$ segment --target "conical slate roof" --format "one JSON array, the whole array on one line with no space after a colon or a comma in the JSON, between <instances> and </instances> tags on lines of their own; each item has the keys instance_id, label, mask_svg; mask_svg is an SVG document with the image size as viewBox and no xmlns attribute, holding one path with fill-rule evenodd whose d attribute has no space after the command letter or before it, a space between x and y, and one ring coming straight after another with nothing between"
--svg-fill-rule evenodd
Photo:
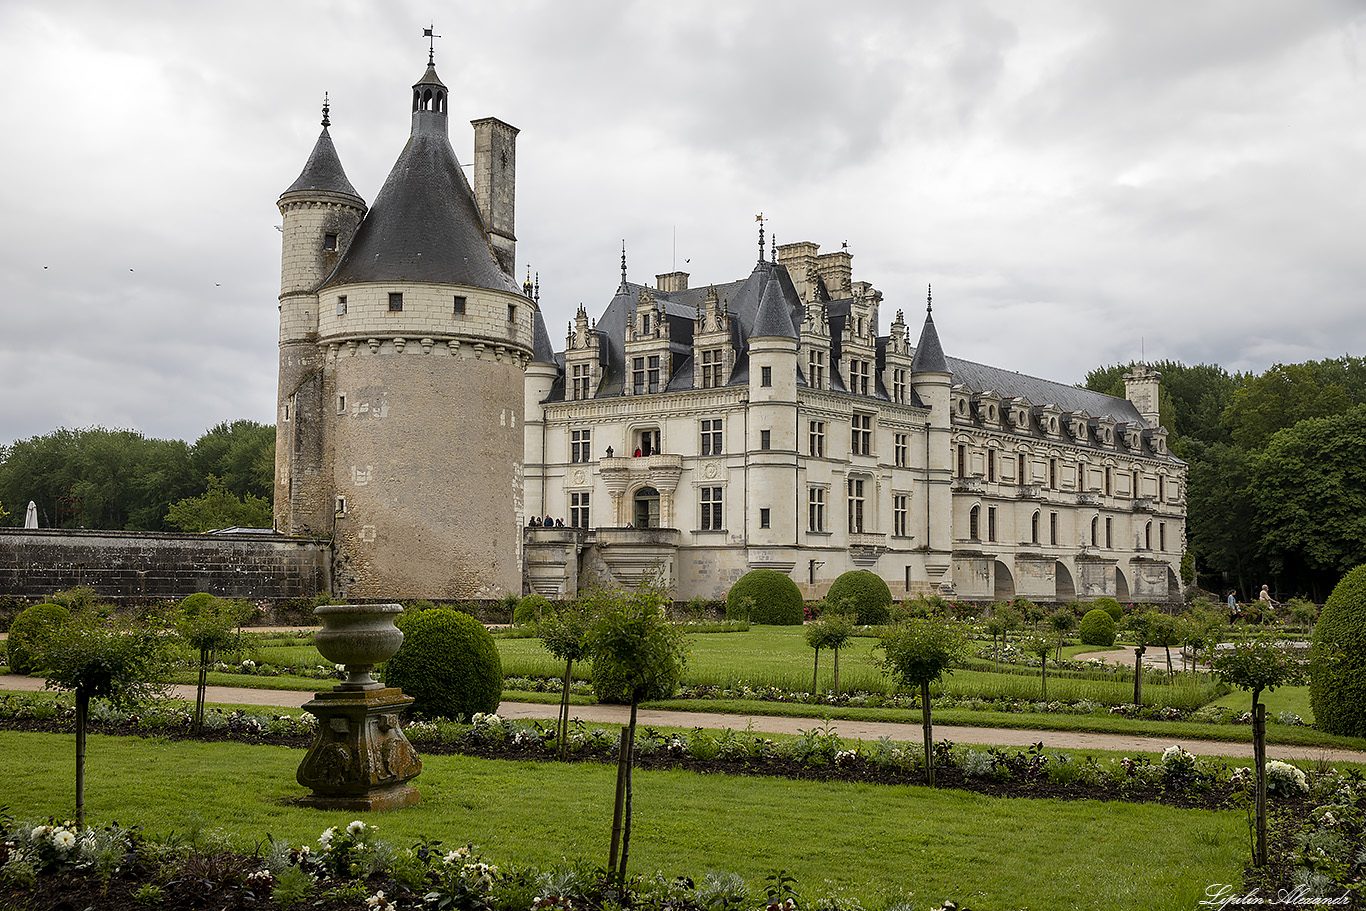
<instances>
[{"instance_id":1,"label":"conical slate roof","mask_svg":"<svg viewBox=\"0 0 1366 911\"><path fill-rule=\"evenodd\" d=\"M542 314L538 309L534 312L533 327L533 361L537 363L543 363L556 364L556 359L554 349L547 331Z\"/></svg>"},{"instance_id":2,"label":"conical slate roof","mask_svg":"<svg viewBox=\"0 0 1366 911\"><path fill-rule=\"evenodd\" d=\"M300 175L281 196L285 196L295 193L333 193L349 195L360 201L361 198L347 177L329 133L325 125Z\"/></svg>"},{"instance_id":3,"label":"conical slate roof","mask_svg":"<svg viewBox=\"0 0 1366 911\"><path fill-rule=\"evenodd\" d=\"M340 263L324 286L358 282L433 282L520 293L518 285L498 264L473 193L447 136L445 108L414 112L412 134ZM415 88L442 86L431 66Z\"/></svg>"},{"instance_id":4,"label":"conical slate roof","mask_svg":"<svg viewBox=\"0 0 1366 911\"><path fill-rule=\"evenodd\" d=\"M946 373L950 372L932 317L932 312L927 308L926 320L912 359L911 374L929 372Z\"/></svg>"},{"instance_id":5,"label":"conical slate roof","mask_svg":"<svg viewBox=\"0 0 1366 911\"><path fill-rule=\"evenodd\" d=\"M750 337L774 337L797 338L798 334L793 325L790 302L786 299L781 282L774 276L770 276L763 289Z\"/></svg>"}]
</instances>

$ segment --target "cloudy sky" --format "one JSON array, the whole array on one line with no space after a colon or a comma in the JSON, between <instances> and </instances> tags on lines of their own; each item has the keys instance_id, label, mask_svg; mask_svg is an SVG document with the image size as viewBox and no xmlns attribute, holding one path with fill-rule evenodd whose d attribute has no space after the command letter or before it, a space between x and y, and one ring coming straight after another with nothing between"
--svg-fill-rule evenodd
<instances>
[{"instance_id":1,"label":"cloudy sky","mask_svg":"<svg viewBox=\"0 0 1366 911\"><path fill-rule=\"evenodd\" d=\"M679 267L697 284L742 278L755 260L755 215L763 211L780 243L804 239L853 252L855 276L884 291L883 330L899 308L918 326L930 282L941 339L948 354L1074 383L1093 367L1147 356L1258 372L1275 363L1366 352L1366 5L1359 0L1128 0L845 2L694 0L685 3L566 0L483 2L82 2L3 0L0 4L0 233L0 445L62 427L101 425L191 441L220 420L274 421L279 247L277 197L296 177L318 133L322 93L330 91L334 139L353 185L372 201L408 136L410 88L427 61L422 27L435 20L437 69L452 92L452 144L470 161L469 119L495 115L519 127L517 205L518 265L539 272L546 323L558 346L579 303L598 313L616 286L623 238L634 281Z\"/></svg>"}]
</instances>

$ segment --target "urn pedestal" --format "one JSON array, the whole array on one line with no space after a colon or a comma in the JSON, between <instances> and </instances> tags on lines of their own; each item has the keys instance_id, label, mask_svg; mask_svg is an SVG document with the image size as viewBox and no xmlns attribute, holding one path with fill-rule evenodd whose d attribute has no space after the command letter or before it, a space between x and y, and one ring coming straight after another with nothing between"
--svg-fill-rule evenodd
<instances>
[{"instance_id":1,"label":"urn pedestal","mask_svg":"<svg viewBox=\"0 0 1366 911\"><path fill-rule=\"evenodd\" d=\"M386 810L417 804L420 792L408 782L421 772L421 761L399 726L400 712L414 701L397 688L386 687L369 677L374 665L392 656L402 643L402 633L392 624L403 608L396 604L370 605L326 605L313 612L323 620L323 629L314 636L315 647L329 660L346 666L349 678L329 692L318 693L303 707L318 719L318 733L297 772L297 781L314 792L298 801L303 805L343 811Z\"/></svg>"}]
</instances>

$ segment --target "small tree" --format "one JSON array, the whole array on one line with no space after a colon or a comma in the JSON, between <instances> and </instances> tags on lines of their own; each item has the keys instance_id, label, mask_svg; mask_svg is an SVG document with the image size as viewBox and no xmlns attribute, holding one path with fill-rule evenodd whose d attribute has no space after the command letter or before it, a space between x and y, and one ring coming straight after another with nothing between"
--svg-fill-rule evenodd
<instances>
[{"instance_id":1,"label":"small tree","mask_svg":"<svg viewBox=\"0 0 1366 911\"><path fill-rule=\"evenodd\" d=\"M90 698L105 698L117 705L125 705L164 691L164 681L171 668L170 640L165 631L145 624L123 624L91 608L72 617L68 623L52 630L39 645L39 665L46 678L46 688L74 692L76 705L76 796L77 826L84 825L84 790L87 718Z\"/></svg>"},{"instance_id":2,"label":"small tree","mask_svg":"<svg viewBox=\"0 0 1366 911\"><path fill-rule=\"evenodd\" d=\"M999 661L1001 652L997 647L997 637L1003 637L1005 629L1005 622L999 617L994 615L987 618L984 624L985 630L991 638L992 648L993 664L994 668L999 668Z\"/></svg>"},{"instance_id":3,"label":"small tree","mask_svg":"<svg viewBox=\"0 0 1366 911\"><path fill-rule=\"evenodd\" d=\"M1008 644L1008 636L1010 632L1022 629L1025 618L1023 611L1013 603L999 602L993 605L993 615L999 618L1003 626L1002 635L1002 645L1004 649Z\"/></svg>"},{"instance_id":4,"label":"small tree","mask_svg":"<svg viewBox=\"0 0 1366 911\"><path fill-rule=\"evenodd\" d=\"M1155 646L1160 646L1164 648L1169 680L1174 677L1170 650L1171 646L1180 645L1181 639L1180 632L1175 618L1165 613L1154 611L1151 616L1149 631L1149 643Z\"/></svg>"},{"instance_id":5,"label":"small tree","mask_svg":"<svg viewBox=\"0 0 1366 911\"><path fill-rule=\"evenodd\" d=\"M631 817L631 775L634 759L634 739L639 702L663 683L671 688L687 662L687 645L682 629L667 622L664 609L669 602L667 592L657 585L644 583L633 592L601 591L592 596L597 612L587 639L596 665L604 665L604 676L626 684L630 706L629 725L622 730L608 871L624 886L628 861Z\"/></svg>"},{"instance_id":6,"label":"small tree","mask_svg":"<svg viewBox=\"0 0 1366 911\"><path fill-rule=\"evenodd\" d=\"M1261 867L1267 863L1266 830L1266 774L1265 707L1259 700L1262 690L1273 691L1276 687L1300 682L1304 675L1302 665L1268 636L1262 636L1256 639L1237 642L1213 659L1212 666L1215 674L1224 682L1252 693L1252 708L1254 741L1256 838L1254 848L1254 864Z\"/></svg>"},{"instance_id":7,"label":"small tree","mask_svg":"<svg viewBox=\"0 0 1366 911\"><path fill-rule=\"evenodd\" d=\"M573 665L590 657L589 642L589 633L593 618L590 598L583 598L565 605L541 618L536 631L544 648L557 658L566 662L557 728L557 741L559 745L561 760L567 757L570 691Z\"/></svg>"},{"instance_id":8,"label":"small tree","mask_svg":"<svg viewBox=\"0 0 1366 911\"><path fill-rule=\"evenodd\" d=\"M834 652L834 675L833 688L836 695L840 692L839 679L839 651L853 634L853 623L848 614L832 611L827 605L818 618L806 627L805 636L808 645L815 649L815 661L813 665L813 678L812 695L817 692L818 659L820 648L827 648ZM840 607L847 609L852 606L846 601Z\"/></svg>"},{"instance_id":9,"label":"small tree","mask_svg":"<svg viewBox=\"0 0 1366 911\"><path fill-rule=\"evenodd\" d=\"M1077 621L1076 615L1070 608L1062 607L1051 611L1047 616L1049 627L1057 636L1056 660L1061 661L1061 652L1063 648L1065 635L1076 627Z\"/></svg>"},{"instance_id":10,"label":"small tree","mask_svg":"<svg viewBox=\"0 0 1366 911\"><path fill-rule=\"evenodd\" d=\"M890 629L882 635L879 645L885 654L879 663L905 685L920 687L927 785L934 785L932 723L929 685L964 662L969 652L969 640L961 625L943 620L929 619L912 621Z\"/></svg>"},{"instance_id":11,"label":"small tree","mask_svg":"<svg viewBox=\"0 0 1366 911\"><path fill-rule=\"evenodd\" d=\"M1026 596L1020 595L1011 600L1011 606L1019 611L1024 622L1030 625L1031 630L1037 630L1038 623L1046 617L1044 609Z\"/></svg>"},{"instance_id":12,"label":"small tree","mask_svg":"<svg viewBox=\"0 0 1366 911\"><path fill-rule=\"evenodd\" d=\"M1018 643L1019 647L1027 653L1035 655L1040 659L1041 673L1041 685L1042 699L1047 702L1046 675L1046 663L1048 654L1054 650L1054 644L1052 640L1043 636L1031 634L1022 638Z\"/></svg>"},{"instance_id":13,"label":"small tree","mask_svg":"<svg viewBox=\"0 0 1366 911\"><path fill-rule=\"evenodd\" d=\"M196 593L183 600L179 606L175 620L176 629L183 641L198 654L198 670L195 713L192 732L197 735L202 731L208 667L212 654L232 643L236 629L250 613L250 608L240 602L226 601L207 593Z\"/></svg>"},{"instance_id":14,"label":"small tree","mask_svg":"<svg viewBox=\"0 0 1366 911\"><path fill-rule=\"evenodd\" d=\"M1143 657L1149 644L1154 620L1154 615L1152 611L1145 609L1134 613L1126 618L1125 624L1134 642L1135 658L1134 689L1133 704L1141 705L1141 697L1143 662Z\"/></svg>"}]
</instances>

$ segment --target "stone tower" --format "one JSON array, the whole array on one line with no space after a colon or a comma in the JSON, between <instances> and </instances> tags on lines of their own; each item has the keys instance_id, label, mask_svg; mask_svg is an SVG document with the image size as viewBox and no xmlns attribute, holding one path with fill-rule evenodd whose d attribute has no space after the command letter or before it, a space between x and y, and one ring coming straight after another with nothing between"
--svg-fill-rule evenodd
<instances>
[{"instance_id":1,"label":"stone tower","mask_svg":"<svg viewBox=\"0 0 1366 911\"><path fill-rule=\"evenodd\" d=\"M411 136L368 212L336 164L316 167L317 148L302 177L280 198L282 211L327 192L350 221L285 217L281 311L281 408L307 392L310 423L301 423L299 404L289 416L296 426L277 450L277 522L285 532L331 535L334 543L333 592L351 598L479 599L522 592L521 556L524 370L532 359L540 312L513 279L514 128L493 119L476 122L491 140L476 142L475 174L493 174L486 198L480 200L467 180L448 137L449 93L431 61L411 94ZM311 170L332 173L333 183L320 189L298 186ZM337 158L325 129L318 146L333 164Z\"/></svg>"}]
</instances>

